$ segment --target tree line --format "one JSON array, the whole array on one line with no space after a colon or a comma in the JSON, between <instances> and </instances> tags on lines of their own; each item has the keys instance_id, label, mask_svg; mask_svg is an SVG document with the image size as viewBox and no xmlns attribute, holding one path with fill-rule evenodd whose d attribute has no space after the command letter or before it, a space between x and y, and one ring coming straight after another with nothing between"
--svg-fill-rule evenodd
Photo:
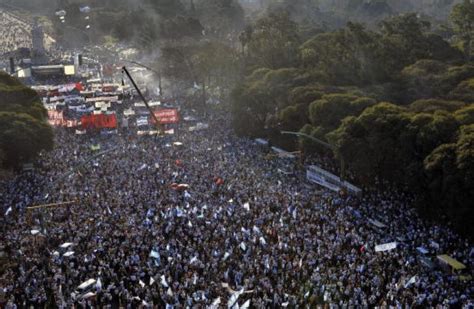
<instances>
[{"instance_id":1,"label":"tree line","mask_svg":"<svg viewBox=\"0 0 474 309\"><path fill-rule=\"evenodd\" d=\"M454 6L449 16L450 33L447 37L425 18L415 13L402 14L383 19L376 28L370 29L363 24L348 22L345 27L334 30L314 29L310 31L303 25L295 21L286 10L274 11L248 26L241 37L245 76L231 93L231 106L234 118L234 126L238 134L255 137L267 136L275 143L291 149L300 149L306 154L316 153L344 160L355 176L357 183L364 186L378 186L386 182L416 194L418 207L427 215L446 217L462 232L472 236L474 231L471 223L474 218L472 203L474 196L474 84L474 65L471 54L474 17L474 3L466 1ZM333 145L337 151L333 154L304 138L296 142L279 134L281 130L302 132Z\"/></svg>"},{"instance_id":2,"label":"tree line","mask_svg":"<svg viewBox=\"0 0 474 309\"><path fill-rule=\"evenodd\" d=\"M41 102L37 93L33 90L25 86L18 80L1 71L0 74L0 168L19 168L24 163L30 162L43 150L51 150L53 146L53 132L47 121L47 113Z\"/></svg>"}]
</instances>

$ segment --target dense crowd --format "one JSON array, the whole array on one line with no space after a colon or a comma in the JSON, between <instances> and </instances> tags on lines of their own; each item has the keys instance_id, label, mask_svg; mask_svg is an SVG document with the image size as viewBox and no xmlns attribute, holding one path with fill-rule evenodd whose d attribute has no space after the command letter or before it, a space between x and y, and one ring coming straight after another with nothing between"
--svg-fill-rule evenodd
<instances>
[{"instance_id":1,"label":"dense crowd","mask_svg":"<svg viewBox=\"0 0 474 309\"><path fill-rule=\"evenodd\" d=\"M472 245L446 227L423 221L411 207L411 197L391 189L366 192L359 197L322 190L307 183L302 172L289 176L279 172L292 164L278 158L265 156L261 148L250 140L235 137L228 128L228 118L214 113L209 117L209 130L189 132L184 122L172 137L140 137L125 131L115 135L77 135L64 129L56 130L56 148L51 152L42 154L35 171L24 172L13 180L1 184L1 233L5 265L0 280L0 305L9 308L56 306L60 308L83 307L206 308L233 307L278 308L311 307L320 304L360 307L377 306L419 307L472 305L473 285L439 268L427 267L419 263L417 247L426 247L428 257L446 252L469 267L474 265ZM25 211L27 206L75 200L73 204L41 210ZM374 252L375 245L397 241L398 247L386 252ZM90 145L100 145L100 150L92 150ZM386 227L374 226L375 219Z\"/></svg>"},{"instance_id":2,"label":"dense crowd","mask_svg":"<svg viewBox=\"0 0 474 309\"><path fill-rule=\"evenodd\" d=\"M32 48L31 31L31 27L26 24L21 22L10 14L4 11L0 10L0 54L3 54L14 51L20 48Z\"/></svg>"}]
</instances>

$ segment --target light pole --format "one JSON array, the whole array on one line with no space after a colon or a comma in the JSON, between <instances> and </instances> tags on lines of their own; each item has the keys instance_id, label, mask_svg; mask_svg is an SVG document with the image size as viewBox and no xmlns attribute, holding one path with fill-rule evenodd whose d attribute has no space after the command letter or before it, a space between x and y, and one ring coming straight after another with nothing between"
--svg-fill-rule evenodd
<instances>
[{"instance_id":1,"label":"light pole","mask_svg":"<svg viewBox=\"0 0 474 309\"><path fill-rule=\"evenodd\" d=\"M162 76L161 71L158 71L148 66L135 61L124 60L122 61L137 65L146 69L153 72L158 75L158 77L160 96L163 97L162 80Z\"/></svg>"},{"instance_id":2,"label":"light pole","mask_svg":"<svg viewBox=\"0 0 474 309\"><path fill-rule=\"evenodd\" d=\"M148 102L142 93L134 80L125 66L122 69L132 83L138 94L144 103L148 110L152 118L155 122L155 124L158 129L162 134L164 130L161 125L154 112L151 108Z\"/></svg>"},{"instance_id":3,"label":"light pole","mask_svg":"<svg viewBox=\"0 0 474 309\"><path fill-rule=\"evenodd\" d=\"M336 147L328 143L316 138L304 133L300 132L285 131L281 131L281 134L289 135L293 135L309 139L314 142L320 145L329 149L333 152L334 156L335 158L336 156L336 151L337 151ZM340 174L340 180L344 183L345 167L345 162L342 156L340 156L340 169L341 167Z\"/></svg>"}]
</instances>

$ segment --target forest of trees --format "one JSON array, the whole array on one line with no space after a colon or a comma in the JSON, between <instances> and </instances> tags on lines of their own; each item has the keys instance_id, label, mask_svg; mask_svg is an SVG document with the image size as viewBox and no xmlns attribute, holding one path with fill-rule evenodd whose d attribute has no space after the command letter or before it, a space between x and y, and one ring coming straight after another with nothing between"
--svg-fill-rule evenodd
<instances>
[{"instance_id":1,"label":"forest of trees","mask_svg":"<svg viewBox=\"0 0 474 309\"><path fill-rule=\"evenodd\" d=\"M5 168L17 168L33 159L43 150L50 150L53 146L53 132L47 121L47 114L36 92L22 84L16 79L3 72L0 72L0 114L0 167Z\"/></svg>"},{"instance_id":2,"label":"forest of trees","mask_svg":"<svg viewBox=\"0 0 474 309\"><path fill-rule=\"evenodd\" d=\"M472 206L474 195L474 67L471 54L474 19L474 3L466 1L454 6L446 23L449 27L442 32L427 19L413 12L384 18L376 27L350 22L340 29L309 31L306 26L292 19L287 10L271 12L247 27L243 41L244 79L233 89L231 98L235 129L239 134L255 137L267 136L275 143L291 148L296 146L306 154L317 153L327 156L333 155L304 138L296 145L278 133L282 130L300 131L329 143L336 149L335 160L342 157L360 185L367 186L380 186L382 180L403 189L407 189L417 196L418 205L424 214L435 216L445 215L463 232L473 236L474 210Z\"/></svg>"}]
</instances>

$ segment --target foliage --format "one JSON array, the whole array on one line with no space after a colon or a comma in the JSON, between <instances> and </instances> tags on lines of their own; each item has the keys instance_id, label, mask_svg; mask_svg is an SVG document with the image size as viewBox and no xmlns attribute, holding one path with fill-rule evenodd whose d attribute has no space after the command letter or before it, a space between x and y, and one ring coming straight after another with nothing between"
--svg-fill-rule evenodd
<instances>
[{"instance_id":1,"label":"foliage","mask_svg":"<svg viewBox=\"0 0 474 309\"><path fill-rule=\"evenodd\" d=\"M458 99L467 102L474 102L474 78L470 78L460 82L449 94L450 97Z\"/></svg>"},{"instance_id":2,"label":"foliage","mask_svg":"<svg viewBox=\"0 0 474 309\"><path fill-rule=\"evenodd\" d=\"M278 126L280 120L285 126L293 116L289 116L296 111L301 112L301 116L305 117L307 108L307 104L292 106L297 109L287 107L291 104L288 99L288 93L292 88L297 87L306 82L305 75L300 70L293 68L285 68L277 70L263 69L256 70L244 81L240 87L236 87L232 95L233 116L239 115L235 120L256 119L255 126L249 126L243 122L237 121L233 123L236 128L241 128L240 133L244 134L248 131L249 134L262 133L267 125L269 125L268 120L273 119L273 124ZM299 120L305 120L300 117ZM292 120L298 121L297 118Z\"/></svg>"},{"instance_id":3,"label":"foliage","mask_svg":"<svg viewBox=\"0 0 474 309\"><path fill-rule=\"evenodd\" d=\"M450 112L453 112L465 106L466 103L459 101L451 101L440 99L420 99L415 101L409 105L410 110L414 112L421 113L421 112L426 113L432 113L437 111L442 110Z\"/></svg>"},{"instance_id":4,"label":"foliage","mask_svg":"<svg viewBox=\"0 0 474 309\"><path fill-rule=\"evenodd\" d=\"M437 97L445 98L455 100L466 101L469 97L470 92L462 88L469 88L469 82L463 82L467 79L474 77L474 66L470 64L461 65L461 66L447 64L443 62L434 60L420 60L413 64L404 68L401 74L402 82L405 86L406 92L404 95L404 101L409 102L418 99L425 99Z\"/></svg>"},{"instance_id":5,"label":"foliage","mask_svg":"<svg viewBox=\"0 0 474 309\"><path fill-rule=\"evenodd\" d=\"M469 235L473 235L474 231L472 223L474 219L474 213L472 209L472 201L474 197L474 124L461 127L458 139L449 144L444 144L435 149L424 161L424 166L428 174L429 190L429 195L426 202L429 203L440 212L448 215L449 219L462 231Z\"/></svg>"},{"instance_id":6,"label":"foliage","mask_svg":"<svg viewBox=\"0 0 474 309\"><path fill-rule=\"evenodd\" d=\"M474 124L474 105L472 104L458 110L454 113L454 115L460 124L464 125Z\"/></svg>"},{"instance_id":7,"label":"foliage","mask_svg":"<svg viewBox=\"0 0 474 309\"><path fill-rule=\"evenodd\" d=\"M244 10L236 0L202 0L197 2L196 7L197 12L196 14L206 30L206 35L211 35L223 40L229 39L229 34L231 40L244 28Z\"/></svg>"},{"instance_id":8,"label":"foliage","mask_svg":"<svg viewBox=\"0 0 474 309\"><path fill-rule=\"evenodd\" d=\"M52 148L53 144L53 135L52 130L46 122L46 112L40 102L36 92L24 86L17 80L4 73L0 73L0 155L0 165L3 167L15 167L34 158L43 149L47 150Z\"/></svg>"},{"instance_id":9,"label":"foliage","mask_svg":"<svg viewBox=\"0 0 474 309\"><path fill-rule=\"evenodd\" d=\"M269 15L259 20L252 26L247 28L243 35L239 38L246 53L248 63L272 69L284 67L291 67L295 64L297 60L295 56L299 42L298 35L298 29L297 24L290 19L288 14L284 12L277 12Z\"/></svg>"},{"instance_id":10,"label":"foliage","mask_svg":"<svg viewBox=\"0 0 474 309\"><path fill-rule=\"evenodd\" d=\"M454 29L460 38L463 44L463 50L466 56L466 60L470 60L471 55L471 51L474 37L474 3L470 0L463 0L463 2L458 4L454 6L450 16L450 20L454 26Z\"/></svg>"},{"instance_id":11,"label":"foliage","mask_svg":"<svg viewBox=\"0 0 474 309\"><path fill-rule=\"evenodd\" d=\"M320 131L323 135L319 137L323 139L325 134L337 128L343 119L349 116L357 116L366 108L373 105L376 103L372 98L360 97L348 94L329 94L323 96L320 100L314 101L309 108L309 117L313 126L320 127Z\"/></svg>"},{"instance_id":12,"label":"foliage","mask_svg":"<svg viewBox=\"0 0 474 309\"><path fill-rule=\"evenodd\" d=\"M353 116L346 118L338 129L328 135L328 139L338 148L337 156L342 156L345 160L364 182L373 183L377 177L393 181L394 180L404 178L403 170L400 167L410 163L407 157L403 150L394 152L400 144L399 139L402 131L410 122L409 117L404 113L405 109L389 103L380 103L367 109L358 117Z\"/></svg>"},{"instance_id":13,"label":"foliage","mask_svg":"<svg viewBox=\"0 0 474 309\"><path fill-rule=\"evenodd\" d=\"M276 144L286 140L268 133L281 130L298 131L335 145L338 158L342 157L362 185L377 185L382 179L403 188L408 188L425 202L419 206L428 213L449 213L449 217L458 224L465 222L461 216L473 216L468 206L468 198L459 198L462 192L473 188L456 184L466 175L472 175L472 165L464 164L462 169L456 166L455 145L465 126L474 124L473 93L474 68L472 63L463 62L462 54L439 35L430 32L430 23L415 14L403 14L382 21L378 30L369 30L360 24L350 23L342 29L320 32L298 45L298 55L291 61L280 54L284 60L278 63L270 60L283 50L269 44L274 37L271 31L261 31L257 37L254 32L256 24L249 27L241 34L241 41L244 46L243 63L247 75L234 90L232 105L235 129L240 134L271 137ZM298 147L306 153L327 151L308 139L300 139ZM441 199L429 197L442 190L449 196L448 206L441 205ZM438 158L438 169L428 169L427 162L432 162L431 156ZM303 37L300 27L292 28L296 32L294 45ZM272 24L275 16L265 16L261 22ZM463 149L467 148L467 138L463 138ZM449 174L440 178L440 169ZM462 190L452 189L453 185L458 185ZM435 187L444 182L444 188ZM266 48L255 49L253 45ZM448 211L445 207L455 207Z\"/></svg>"},{"instance_id":14,"label":"foliage","mask_svg":"<svg viewBox=\"0 0 474 309\"><path fill-rule=\"evenodd\" d=\"M46 119L46 111L42 105L36 92L20 83L17 79L10 77L7 73L0 72L0 111L11 112L20 112L28 114L36 119L41 121Z\"/></svg>"}]
</instances>

